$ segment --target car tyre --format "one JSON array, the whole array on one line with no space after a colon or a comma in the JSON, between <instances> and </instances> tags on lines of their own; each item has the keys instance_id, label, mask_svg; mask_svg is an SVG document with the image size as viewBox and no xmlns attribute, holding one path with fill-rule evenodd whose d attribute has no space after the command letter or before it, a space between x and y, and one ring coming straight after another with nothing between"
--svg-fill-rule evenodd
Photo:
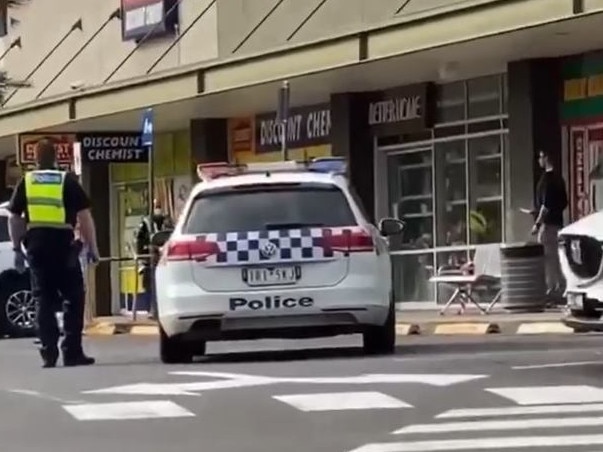
<instances>
[{"instance_id":1,"label":"car tyre","mask_svg":"<svg viewBox=\"0 0 603 452\"><path fill-rule=\"evenodd\" d=\"M184 341L179 337L168 337L162 327L160 327L160 358L162 363L167 364L188 364L193 362L194 355L189 344Z\"/></svg>"},{"instance_id":2,"label":"car tyre","mask_svg":"<svg viewBox=\"0 0 603 452\"><path fill-rule=\"evenodd\" d=\"M0 334L12 337L31 337L35 336L37 331L36 320L36 311L31 292L29 273L21 274L15 271L11 271L2 274L0 277ZM15 303L26 305L28 320L23 324L17 324L12 321L9 315L10 310L15 308Z\"/></svg>"},{"instance_id":3,"label":"car tyre","mask_svg":"<svg viewBox=\"0 0 603 452\"><path fill-rule=\"evenodd\" d=\"M388 315L384 324L380 326L369 326L363 334L363 346L365 353L373 355L380 354L392 354L395 352L396 334L396 320L395 303L391 302L389 308Z\"/></svg>"},{"instance_id":4,"label":"car tyre","mask_svg":"<svg viewBox=\"0 0 603 452\"><path fill-rule=\"evenodd\" d=\"M570 310L570 315L573 317L579 318L598 319L602 316L599 312L592 310Z\"/></svg>"}]
</instances>

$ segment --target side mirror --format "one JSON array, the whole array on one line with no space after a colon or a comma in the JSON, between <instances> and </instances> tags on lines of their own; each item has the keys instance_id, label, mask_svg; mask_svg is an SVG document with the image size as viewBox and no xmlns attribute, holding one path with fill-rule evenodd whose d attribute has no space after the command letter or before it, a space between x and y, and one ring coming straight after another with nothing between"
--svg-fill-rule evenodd
<instances>
[{"instance_id":1,"label":"side mirror","mask_svg":"<svg viewBox=\"0 0 603 452\"><path fill-rule=\"evenodd\" d=\"M382 236L388 237L391 236L398 235L402 233L404 228L404 222L400 220L393 218L383 218L379 223L378 228Z\"/></svg>"},{"instance_id":2,"label":"side mirror","mask_svg":"<svg viewBox=\"0 0 603 452\"><path fill-rule=\"evenodd\" d=\"M151 240L151 245L152 245L159 248L163 246L169 239L173 231L171 230L162 230L152 235Z\"/></svg>"}]
</instances>

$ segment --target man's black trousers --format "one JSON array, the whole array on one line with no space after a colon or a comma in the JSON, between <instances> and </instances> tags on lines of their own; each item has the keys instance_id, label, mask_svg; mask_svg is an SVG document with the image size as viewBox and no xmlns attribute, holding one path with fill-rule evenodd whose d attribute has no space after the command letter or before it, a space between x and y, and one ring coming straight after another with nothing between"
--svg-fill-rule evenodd
<instances>
[{"instance_id":1,"label":"man's black trousers","mask_svg":"<svg viewBox=\"0 0 603 452\"><path fill-rule=\"evenodd\" d=\"M61 346L64 356L79 357L82 353L82 335L84 319L84 310L85 296L82 270L75 250L66 250L62 253L57 253L53 255L49 253L34 253L27 255L30 266L32 293L37 306L38 335L43 349L48 350L55 350L58 346L60 334L56 317L57 303L62 300L63 306L63 324L64 336Z\"/></svg>"}]
</instances>

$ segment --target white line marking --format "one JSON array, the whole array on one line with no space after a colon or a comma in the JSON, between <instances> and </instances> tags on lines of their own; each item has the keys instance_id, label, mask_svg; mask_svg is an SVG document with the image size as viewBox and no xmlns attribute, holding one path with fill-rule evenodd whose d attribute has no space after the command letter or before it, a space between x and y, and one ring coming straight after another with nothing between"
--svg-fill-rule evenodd
<instances>
[{"instance_id":1,"label":"white line marking","mask_svg":"<svg viewBox=\"0 0 603 452\"><path fill-rule=\"evenodd\" d=\"M562 448L570 446L586 446L603 445L603 435L575 435L571 436L537 436L469 439L434 441L427 441L367 444L350 452L428 452L451 451L488 450L531 448L556 447Z\"/></svg>"},{"instance_id":2,"label":"white line marking","mask_svg":"<svg viewBox=\"0 0 603 452\"><path fill-rule=\"evenodd\" d=\"M603 389L585 385L545 386L523 387L487 388L486 391L511 400L520 405L538 405L561 404L584 403L592 403L603 402Z\"/></svg>"},{"instance_id":3,"label":"white line marking","mask_svg":"<svg viewBox=\"0 0 603 452\"><path fill-rule=\"evenodd\" d=\"M220 380L205 382L177 383L142 383L85 391L84 394L114 394L159 395L186 395L195 396L197 392L224 389L282 384L355 384L359 385L370 384L394 384L413 383L444 387L489 377L488 375L452 374L368 374L349 377L327 377L307 378L258 376L239 374L202 372L194 372L195 376L211 376L221 378ZM177 375L193 375L193 372L178 372Z\"/></svg>"},{"instance_id":4,"label":"white line marking","mask_svg":"<svg viewBox=\"0 0 603 452\"><path fill-rule=\"evenodd\" d=\"M177 383L178 384L164 383L141 383L82 392L85 394L117 394L140 395L176 395L199 396L198 392L222 389L228 389L266 385L272 382L261 377L254 377L229 380L222 380L207 382Z\"/></svg>"},{"instance_id":5,"label":"white line marking","mask_svg":"<svg viewBox=\"0 0 603 452\"><path fill-rule=\"evenodd\" d=\"M68 400L45 394L38 391L25 389L13 389L7 391L15 394L27 395L45 400L56 402L63 404L81 404L87 402L80 400Z\"/></svg>"},{"instance_id":6,"label":"white line marking","mask_svg":"<svg viewBox=\"0 0 603 452\"><path fill-rule=\"evenodd\" d=\"M327 393L287 395L273 396L273 398L292 406L304 412L325 411L360 410L365 409L389 409L412 408L412 405L387 395L377 392L342 392L340 393Z\"/></svg>"},{"instance_id":7,"label":"white line marking","mask_svg":"<svg viewBox=\"0 0 603 452\"><path fill-rule=\"evenodd\" d=\"M451 418L495 417L504 416L539 414L549 414L595 412L603 411L603 404L574 404L570 405L557 405L535 406L513 407L488 408L466 409L455 409L447 411L436 416L436 419Z\"/></svg>"},{"instance_id":8,"label":"white line marking","mask_svg":"<svg viewBox=\"0 0 603 452\"><path fill-rule=\"evenodd\" d=\"M511 368L514 370L522 370L539 369L552 368L573 367L593 365L603 365L603 361L584 361L580 362L560 363L553 363L536 365L514 366Z\"/></svg>"},{"instance_id":9,"label":"white line marking","mask_svg":"<svg viewBox=\"0 0 603 452\"><path fill-rule=\"evenodd\" d=\"M484 431L521 430L541 428L555 428L601 426L603 425L603 417L564 417L562 418L537 418L505 420L456 422L433 424L419 424L406 426L391 433L393 434L439 433Z\"/></svg>"},{"instance_id":10,"label":"white line marking","mask_svg":"<svg viewBox=\"0 0 603 452\"><path fill-rule=\"evenodd\" d=\"M141 402L125 402L77 405L67 405L62 407L77 420L82 421L107 420L143 419L160 418L171 418L194 417L193 413L170 401L145 401Z\"/></svg>"}]
</instances>

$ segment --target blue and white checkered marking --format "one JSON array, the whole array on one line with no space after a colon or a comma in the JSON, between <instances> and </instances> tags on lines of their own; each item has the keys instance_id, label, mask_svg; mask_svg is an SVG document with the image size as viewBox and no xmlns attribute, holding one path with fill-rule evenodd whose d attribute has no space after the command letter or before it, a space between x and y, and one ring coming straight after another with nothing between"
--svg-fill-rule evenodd
<instances>
[{"instance_id":1,"label":"blue and white checkered marking","mask_svg":"<svg viewBox=\"0 0 603 452\"><path fill-rule=\"evenodd\" d=\"M281 263L312 260L330 260L336 257L334 252L322 247L323 230L319 228L305 228L301 229L262 231L236 232L228 233L211 233L205 235L205 240L217 243L220 251L216 256L211 256L207 261L209 265L224 265ZM274 253L262 252L270 242L277 248Z\"/></svg>"}]
</instances>

